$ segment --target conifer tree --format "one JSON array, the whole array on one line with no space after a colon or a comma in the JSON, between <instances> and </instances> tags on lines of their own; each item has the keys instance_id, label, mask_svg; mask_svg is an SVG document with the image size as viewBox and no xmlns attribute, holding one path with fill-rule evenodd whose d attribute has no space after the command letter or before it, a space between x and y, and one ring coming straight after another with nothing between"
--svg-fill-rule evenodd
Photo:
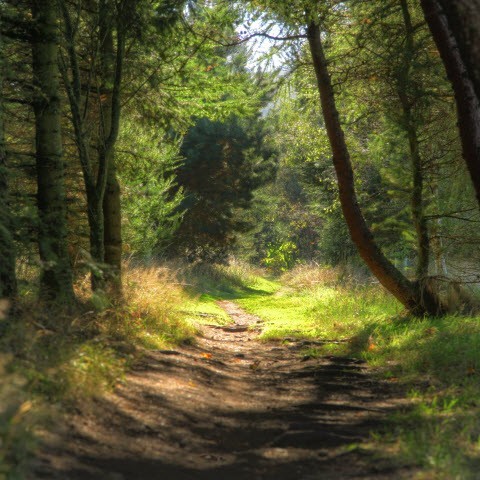
<instances>
[{"instance_id":1,"label":"conifer tree","mask_svg":"<svg viewBox=\"0 0 480 480\"><path fill-rule=\"evenodd\" d=\"M35 118L35 148L37 179L37 199L39 215L38 243L42 270L40 281L40 296L47 301L68 302L73 298L72 273L67 247L66 208L62 143L58 59L58 21L56 0L32 0L31 4L33 25L31 41L32 46L33 96L33 107Z\"/></svg>"},{"instance_id":2,"label":"conifer tree","mask_svg":"<svg viewBox=\"0 0 480 480\"><path fill-rule=\"evenodd\" d=\"M15 250L12 235L12 218L9 205L8 190L8 176L6 152L4 124L4 108L3 85L6 68L5 64L3 44L3 26L0 12L0 299L15 297L17 289L15 271Z\"/></svg>"}]
</instances>

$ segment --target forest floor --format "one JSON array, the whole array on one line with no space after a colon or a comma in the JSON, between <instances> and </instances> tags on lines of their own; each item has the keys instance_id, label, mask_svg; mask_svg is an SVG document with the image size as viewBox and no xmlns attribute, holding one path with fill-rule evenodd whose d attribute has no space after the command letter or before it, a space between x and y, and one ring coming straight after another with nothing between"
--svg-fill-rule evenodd
<instances>
[{"instance_id":1,"label":"forest floor","mask_svg":"<svg viewBox=\"0 0 480 480\"><path fill-rule=\"evenodd\" d=\"M193 345L185 345L174 350L154 350L147 352L115 390L68 414L61 430L47 437L38 456L34 475L35 479L170 480L237 480L389 479L412 478L414 472L407 467L393 467L385 453L380 458L370 446L370 432L386 430L390 413L405 406L406 401L399 386L377 379L361 360L340 356L310 356L301 354L307 347L329 342L286 337L281 341L259 341L263 321L245 312L235 303L225 300L217 303L234 320L228 325L200 325L200 336Z\"/></svg>"}]
</instances>

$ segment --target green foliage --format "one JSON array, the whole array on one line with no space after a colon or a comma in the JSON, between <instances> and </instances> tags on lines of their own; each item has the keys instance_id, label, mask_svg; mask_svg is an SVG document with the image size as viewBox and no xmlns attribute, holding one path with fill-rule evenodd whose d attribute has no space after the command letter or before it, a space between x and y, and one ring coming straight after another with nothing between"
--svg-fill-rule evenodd
<instances>
[{"instance_id":1,"label":"green foliage","mask_svg":"<svg viewBox=\"0 0 480 480\"><path fill-rule=\"evenodd\" d=\"M198 259L206 261L225 261L236 240L235 233L247 230L251 227L236 214L240 210L248 210L251 204L253 191L266 181L271 174L272 162L261 149L258 134L254 137L246 126L246 121L233 117L224 122L212 121L205 118L198 120L195 126L191 128L182 143L181 154L186 158L176 172L178 184L184 189L184 199L180 207L186 211L176 237L175 245L171 247L174 253L184 255L191 261Z\"/></svg>"},{"instance_id":2,"label":"green foliage","mask_svg":"<svg viewBox=\"0 0 480 480\"><path fill-rule=\"evenodd\" d=\"M123 202L124 216L124 240L126 244L125 250L138 255L149 256L162 253L172 241L181 220L183 212L180 206L183 199L183 192L178 188L175 194L171 193L175 186L174 170L179 162L179 146L177 141L172 141L161 131L154 134L138 119L130 118L123 126L122 133L117 151L120 175L124 190Z\"/></svg>"},{"instance_id":3,"label":"green foliage","mask_svg":"<svg viewBox=\"0 0 480 480\"><path fill-rule=\"evenodd\" d=\"M295 255L297 248L293 242L284 242L280 244L267 244L267 254L263 261L264 265L268 268L277 273L286 271L294 265L295 261Z\"/></svg>"},{"instance_id":4,"label":"green foliage","mask_svg":"<svg viewBox=\"0 0 480 480\"><path fill-rule=\"evenodd\" d=\"M315 206L315 194L310 191L310 186L305 180L302 166L286 165L280 156L276 178L273 182L259 189L254 196L251 209L247 212L247 219L255 227L241 237L237 250L237 254L258 265L263 265L264 259L272 257L272 250L283 244L290 243L294 244L296 248L292 260L287 262L291 266L297 261L303 261L307 262L318 258L319 252L318 248L322 229L321 218Z\"/></svg>"}]
</instances>

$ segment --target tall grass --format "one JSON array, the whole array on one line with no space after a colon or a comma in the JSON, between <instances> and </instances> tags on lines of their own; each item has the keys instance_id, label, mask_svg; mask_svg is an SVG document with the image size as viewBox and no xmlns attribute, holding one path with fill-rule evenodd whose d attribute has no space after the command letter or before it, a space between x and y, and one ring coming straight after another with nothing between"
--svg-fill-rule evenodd
<instances>
[{"instance_id":1,"label":"tall grass","mask_svg":"<svg viewBox=\"0 0 480 480\"><path fill-rule=\"evenodd\" d=\"M79 403L101 394L121 381L130 365L147 349L163 348L192 340L196 331L181 312L182 305L188 297L175 272L164 266L147 266L127 264L124 271L124 299L114 304L108 304L100 294L88 295L88 279L80 279L75 287L81 302L75 310L47 310L35 301L32 294L23 295L14 318L0 318L0 430L0 480L24 478L34 441L33 431L40 413L48 403L66 406Z\"/></svg>"}]
</instances>

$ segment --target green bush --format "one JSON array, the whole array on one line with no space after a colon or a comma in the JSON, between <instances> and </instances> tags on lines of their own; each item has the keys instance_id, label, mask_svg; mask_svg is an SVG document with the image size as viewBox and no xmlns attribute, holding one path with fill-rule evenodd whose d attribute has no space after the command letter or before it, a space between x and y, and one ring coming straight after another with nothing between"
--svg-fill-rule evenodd
<instances>
[{"instance_id":1,"label":"green bush","mask_svg":"<svg viewBox=\"0 0 480 480\"><path fill-rule=\"evenodd\" d=\"M293 267L296 259L297 246L291 241L287 241L279 244L268 244L267 253L266 257L263 260L264 265L268 268L277 273L283 272Z\"/></svg>"}]
</instances>

